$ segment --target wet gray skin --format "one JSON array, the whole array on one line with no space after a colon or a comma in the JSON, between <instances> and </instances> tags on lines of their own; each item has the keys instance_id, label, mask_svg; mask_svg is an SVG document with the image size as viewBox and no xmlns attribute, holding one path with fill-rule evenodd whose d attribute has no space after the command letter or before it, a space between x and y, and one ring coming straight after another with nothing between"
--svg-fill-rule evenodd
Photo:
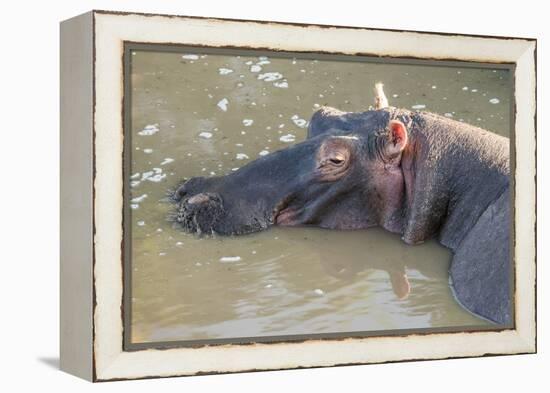
<instances>
[{"instance_id":1,"label":"wet gray skin","mask_svg":"<svg viewBox=\"0 0 550 393\"><path fill-rule=\"evenodd\" d=\"M375 158L380 152L376 152L374 134L384 130L384 112L369 112L347 115L348 119L333 124L323 115L330 112L326 108L318 111L311 123L308 140L258 159L226 176L206 178L192 178L177 188L173 197L179 206L175 219L185 231L203 234L239 235L258 231L274 224L290 226L307 225L333 229L362 229L378 225L381 218L383 207L379 206L382 189L375 189L371 184L379 180L375 178L376 172L384 176L384 162L378 162ZM402 215L400 208L393 214ZM400 228L392 228L396 233Z\"/></svg>"},{"instance_id":2,"label":"wet gray skin","mask_svg":"<svg viewBox=\"0 0 550 393\"><path fill-rule=\"evenodd\" d=\"M312 116L306 141L256 160L226 177L193 178L181 185L173 195L179 209L174 219L188 232L228 235L239 235L263 230L274 224L286 226L313 226L330 229L353 230L380 226L391 232L401 234L406 243L417 244L437 235L441 244L458 254L451 267L451 277L457 298L468 310L499 324L511 323L508 250L509 206L507 196L509 180L509 144L508 139L470 125L430 113L419 113L390 107L384 109L355 113L346 113L333 108L322 108ZM477 234L463 242L471 230Z\"/></svg>"},{"instance_id":3,"label":"wet gray skin","mask_svg":"<svg viewBox=\"0 0 550 393\"><path fill-rule=\"evenodd\" d=\"M309 118L324 105L348 112L366 112L373 101L372 85L377 81L383 80L390 104L401 108L424 109L507 136L510 131L510 72L504 70L358 62L209 54L198 54L192 58L183 53L137 51L131 58L131 136L128 146L131 151L130 164L129 230L124 233L130 237L131 304L124 310L131 310L130 331L132 343L144 343L249 337L267 340L301 335L360 332L401 332L405 329L423 329L442 328L456 330L489 326L490 322L471 313L457 303L449 283L449 268L453 253L434 238L413 246L401 241L401 235L378 227L361 230L328 230L314 226L285 227L277 225L244 236L202 235L186 232L165 218L174 212L174 205L163 201L167 189L176 187L182 179L202 176L208 179L238 172L250 162L306 140ZM264 73L281 73L276 81L267 81ZM467 275L486 274L473 269L462 269ZM227 98L225 111L217 104ZM492 256L479 254L481 263ZM474 238L480 236L471 231L468 236ZM316 190L324 193L324 184Z\"/></svg>"}]
</instances>

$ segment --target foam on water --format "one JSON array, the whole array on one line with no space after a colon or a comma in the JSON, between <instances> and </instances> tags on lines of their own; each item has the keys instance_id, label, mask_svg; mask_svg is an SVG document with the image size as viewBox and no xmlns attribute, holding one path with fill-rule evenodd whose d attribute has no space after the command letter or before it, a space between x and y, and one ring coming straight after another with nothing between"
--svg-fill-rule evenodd
<instances>
[{"instance_id":1,"label":"foam on water","mask_svg":"<svg viewBox=\"0 0 550 393\"><path fill-rule=\"evenodd\" d=\"M156 134L158 131L159 133L159 125L157 124L153 124L149 125L146 125L143 130L139 131L137 134L141 136L148 136Z\"/></svg>"},{"instance_id":2,"label":"foam on water","mask_svg":"<svg viewBox=\"0 0 550 393\"><path fill-rule=\"evenodd\" d=\"M166 174L157 174L155 175L150 177L146 180L157 183L161 181L166 178Z\"/></svg>"},{"instance_id":3,"label":"foam on water","mask_svg":"<svg viewBox=\"0 0 550 393\"><path fill-rule=\"evenodd\" d=\"M234 72L234 70L227 68L219 68L218 70L220 75L226 75L230 74Z\"/></svg>"},{"instance_id":4,"label":"foam on water","mask_svg":"<svg viewBox=\"0 0 550 393\"><path fill-rule=\"evenodd\" d=\"M288 81L284 80L285 81L275 82L274 81L273 86L280 88L288 88L289 86Z\"/></svg>"},{"instance_id":5,"label":"foam on water","mask_svg":"<svg viewBox=\"0 0 550 393\"><path fill-rule=\"evenodd\" d=\"M259 80L262 80L266 82L272 82L283 78L283 76L281 73L277 72L266 72L268 73L259 74L258 77Z\"/></svg>"},{"instance_id":6,"label":"foam on water","mask_svg":"<svg viewBox=\"0 0 550 393\"><path fill-rule=\"evenodd\" d=\"M144 194L138 197L136 197L132 199L131 200L132 203L139 203L146 199L148 195L146 194Z\"/></svg>"},{"instance_id":7,"label":"foam on water","mask_svg":"<svg viewBox=\"0 0 550 393\"><path fill-rule=\"evenodd\" d=\"M142 174L141 181L143 181L154 175L156 173L153 171L146 171L148 172L143 172Z\"/></svg>"},{"instance_id":8,"label":"foam on water","mask_svg":"<svg viewBox=\"0 0 550 393\"><path fill-rule=\"evenodd\" d=\"M307 120L304 119L295 114L291 118L295 125L301 128L305 128L306 127L308 123Z\"/></svg>"},{"instance_id":9,"label":"foam on water","mask_svg":"<svg viewBox=\"0 0 550 393\"><path fill-rule=\"evenodd\" d=\"M287 134L285 135L284 135L279 138L281 142L289 143L294 142L296 138L295 135L291 134Z\"/></svg>"},{"instance_id":10,"label":"foam on water","mask_svg":"<svg viewBox=\"0 0 550 393\"><path fill-rule=\"evenodd\" d=\"M257 64L262 65L268 64L272 63L268 60L268 57L264 56L260 56L258 61Z\"/></svg>"},{"instance_id":11,"label":"foam on water","mask_svg":"<svg viewBox=\"0 0 550 393\"><path fill-rule=\"evenodd\" d=\"M162 169L157 167L150 171L149 171L142 173L141 181L145 181L145 180L153 182L159 182L166 178L166 174L162 173Z\"/></svg>"},{"instance_id":12,"label":"foam on water","mask_svg":"<svg viewBox=\"0 0 550 393\"><path fill-rule=\"evenodd\" d=\"M198 134L199 137L204 139L208 139L212 138L213 134L209 132L204 131Z\"/></svg>"},{"instance_id":13,"label":"foam on water","mask_svg":"<svg viewBox=\"0 0 550 393\"><path fill-rule=\"evenodd\" d=\"M218 102L217 105L223 112L227 111L229 102L227 98L224 98Z\"/></svg>"},{"instance_id":14,"label":"foam on water","mask_svg":"<svg viewBox=\"0 0 550 393\"><path fill-rule=\"evenodd\" d=\"M239 256L225 256L223 257L222 257L218 260L222 263L228 263L241 261L241 257Z\"/></svg>"}]
</instances>

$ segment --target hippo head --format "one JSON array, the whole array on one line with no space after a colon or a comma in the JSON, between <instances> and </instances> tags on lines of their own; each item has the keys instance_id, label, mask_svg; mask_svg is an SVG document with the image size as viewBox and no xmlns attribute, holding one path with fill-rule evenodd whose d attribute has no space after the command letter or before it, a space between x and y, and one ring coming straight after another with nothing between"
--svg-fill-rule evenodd
<instances>
[{"instance_id":1,"label":"hippo head","mask_svg":"<svg viewBox=\"0 0 550 393\"><path fill-rule=\"evenodd\" d=\"M402 152L407 144L407 129L404 120L393 119L389 110L375 110L357 113L345 113L332 108L324 107L315 113L310 122L307 139L303 142L259 158L227 176L206 178L200 177L192 178L180 185L173 194L173 199L177 206L173 219L186 231L196 233L235 235L260 231L272 225L293 226L314 226L333 229L359 229L379 225L392 232L402 232L404 183L400 164Z\"/></svg>"}]
</instances>

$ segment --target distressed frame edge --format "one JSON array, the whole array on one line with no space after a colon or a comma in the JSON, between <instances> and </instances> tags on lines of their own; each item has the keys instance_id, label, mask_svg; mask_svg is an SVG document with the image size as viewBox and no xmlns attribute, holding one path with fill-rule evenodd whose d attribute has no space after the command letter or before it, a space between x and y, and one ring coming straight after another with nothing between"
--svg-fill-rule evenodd
<instances>
[{"instance_id":1,"label":"distressed frame edge","mask_svg":"<svg viewBox=\"0 0 550 393\"><path fill-rule=\"evenodd\" d=\"M93 26L94 12L91 11L61 22L59 26L60 58L60 234L59 286L60 294L59 302L60 310L59 321L60 325L59 338L60 370L90 381L94 381L93 350L93 230L93 139L93 104L94 100L93 85L94 74L93 67L94 47Z\"/></svg>"},{"instance_id":2,"label":"distressed frame edge","mask_svg":"<svg viewBox=\"0 0 550 393\"><path fill-rule=\"evenodd\" d=\"M333 25L317 23L279 21L253 19L229 18L209 16L208 17L193 15L154 13L131 11L118 11L99 9L95 9L91 11L95 14L129 16L134 15L139 16L190 19L213 21L263 24L291 26L304 28L311 27L316 27L326 29L351 29L375 31L386 32L409 33L427 34L438 35L453 37L461 37L484 38L506 40L514 40L537 41L536 37L502 36L478 34L456 33L422 30L395 29L375 27L368 27L352 25Z\"/></svg>"},{"instance_id":3,"label":"distressed frame edge","mask_svg":"<svg viewBox=\"0 0 550 393\"><path fill-rule=\"evenodd\" d=\"M537 352L537 252L536 248L537 232L537 101L536 93L537 83L537 40L527 43L524 53L516 60L515 87L515 130L514 139L516 150L515 160L514 187L515 209L514 213L515 245L515 316L516 330L531 354ZM520 133L526 133L525 137L517 138Z\"/></svg>"},{"instance_id":4,"label":"distressed frame edge","mask_svg":"<svg viewBox=\"0 0 550 393\"><path fill-rule=\"evenodd\" d=\"M110 364L100 370L99 376L94 375L94 380L99 381L109 380L128 379L145 378L171 376L194 375L198 374L211 373L211 372L178 373L144 375L142 376L116 376L116 370L121 362L128 361L122 356L115 356ZM522 325L518 326L511 338L513 336L519 346L514 351L509 354L530 353L536 352L536 314L533 305L533 320L534 324L529 329L525 329ZM534 85L525 86L532 109L534 118L536 121L536 98L533 93L532 89L536 88L536 40L526 39L525 42L526 46L524 54L530 58L525 61L526 67L533 66L534 75L531 79L534 81ZM431 356L426 358L415 358L409 359L404 357L397 360L375 361L368 361L357 363L344 363L347 364L360 364L377 363L398 361L421 360L438 359L449 358L449 356ZM494 355L504 355L509 353L500 352L494 353L486 353L459 355L455 357L487 356ZM343 365L336 363L335 364L319 365L305 365L274 368L277 369L295 368L308 367L319 367ZM536 150L536 125L532 118L530 118L532 125L529 129L529 133L533 134ZM238 370L216 371L213 373L232 372L254 371L254 369L246 370ZM534 274L532 278L536 280L536 266L529 266ZM533 225L532 230L527 232L533 239L536 233ZM536 215L533 214L532 221L536 223ZM274 25L286 25L283 23L273 22ZM534 292L535 297L531 296L530 302L535 300L536 295ZM532 250L534 256L536 259L536 250ZM506 38L496 37L497 39L506 40ZM519 121L516 117L516 128ZM110 368L115 374L109 373ZM536 176L536 161L534 167ZM536 185L536 179L531 188ZM265 371L273 368L264 368ZM394 34L399 34L399 32L394 32ZM429 35L435 33L425 33ZM534 151L529 151L526 153L531 153ZM110 16L114 13L108 13ZM462 36L460 35L451 35L454 36ZM175 18L171 15L170 18ZM516 91L516 98L518 96ZM96 337L94 335L94 342ZM370 30L365 28L364 30Z\"/></svg>"}]
</instances>

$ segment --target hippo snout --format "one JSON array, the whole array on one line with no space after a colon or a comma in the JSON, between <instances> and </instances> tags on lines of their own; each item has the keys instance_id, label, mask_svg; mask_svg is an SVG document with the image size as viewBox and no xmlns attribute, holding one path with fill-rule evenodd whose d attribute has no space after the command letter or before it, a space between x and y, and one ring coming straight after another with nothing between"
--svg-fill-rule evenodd
<instances>
[{"instance_id":1,"label":"hippo snout","mask_svg":"<svg viewBox=\"0 0 550 393\"><path fill-rule=\"evenodd\" d=\"M189 197L191 195L199 194L203 190L207 188L208 179L201 177L193 177L182 184L176 189L172 196L173 199L177 202L182 201L185 197Z\"/></svg>"},{"instance_id":2,"label":"hippo snout","mask_svg":"<svg viewBox=\"0 0 550 393\"><path fill-rule=\"evenodd\" d=\"M175 221L180 224L184 230L191 233L204 234L211 234L216 232L216 226L220 221L224 214L224 210L222 198L219 194L206 192L196 194L189 196L187 191L182 191L181 199L178 205Z\"/></svg>"}]
</instances>

